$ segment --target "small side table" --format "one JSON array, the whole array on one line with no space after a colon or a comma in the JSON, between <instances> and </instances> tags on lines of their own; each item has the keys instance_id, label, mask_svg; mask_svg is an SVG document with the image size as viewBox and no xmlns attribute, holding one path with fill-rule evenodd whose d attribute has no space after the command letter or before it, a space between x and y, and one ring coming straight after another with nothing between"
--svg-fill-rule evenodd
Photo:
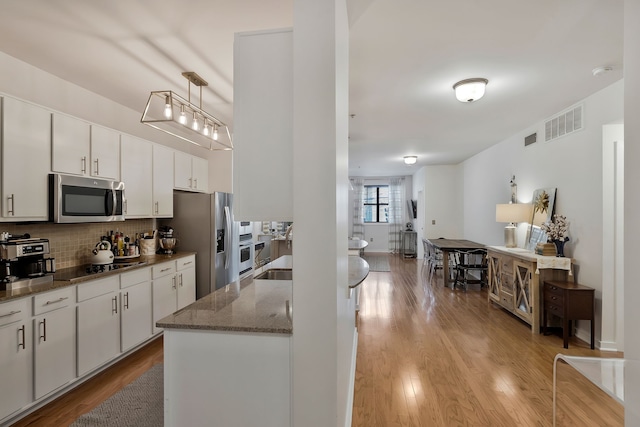
<instances>
[{"instance_id":1,"label":"small side table","mask_svg":"<svg viewBox=\"0 0 640 427\"><path fill-rule=\"evenodd\" d=\"M547 324L547 314L551 313L563 319L563 334L564 348L568 348L568 339L570 330L571 320L590 320L591 331L591 340L590 347L594 350L594 326L595 310L594 289L586 286L575 283L563 281L545 281L543 289L543 333L546 334Z\"/></svg>"}]
</instances>

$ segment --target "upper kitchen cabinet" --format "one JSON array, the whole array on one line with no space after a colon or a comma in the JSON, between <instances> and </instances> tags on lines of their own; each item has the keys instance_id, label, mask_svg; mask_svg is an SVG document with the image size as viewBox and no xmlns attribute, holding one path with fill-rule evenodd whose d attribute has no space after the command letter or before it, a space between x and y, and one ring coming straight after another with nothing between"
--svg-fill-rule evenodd
<instances>
[{"instance_id":1,"label":"upper kitchen cabinet","mask_svg":"<svg viewBox=\"0 0 640 427\"><path fill-rule=\"evenodd\" d=\"M108 179L120 180L120 133L111 129L91 124L91 159L90 176Z\"/></svg>"},{"instance_id":2,"label":"upper kitchen cabinet","mask_svg":"<svg viewBox=\"0 0 640 427\"><path fill-rule=\"evenodd\" d=\"M51 113L41 107L9 97L3 97L2 105L2 221L48 221L48 177L51 166Z\"/></svg>"},{"instance_id":3,"label":"upper kitchen cabinet","mask_svg":"<svg viewBox=\"0 0 640 427\"><path fill-rule=\"evenodd\" d=\"M125 218L145 218L152 217L152 208L153 204L152 189L153 189L152 182L153 177L152 170L152 143L148 141L128 135L122 133L121 140L121 180L125 185Z\"/></svg>"},{"instance_id":4,"label":"upper kitchen cabinet","mask_svg":"<svg viewBox=\"0 0 640 427\"><path fill-rule=\"evenodd\" d=\"M202 192L206 192L208 187L208 160L182 152L176 151L174 155L174 188L182 190Z\"/></svg>"},{"instance_id":5,"label":"upper kitchen cabinet","mask_svg":"<svg viewBox=\"0 0 640 427\"><path fill-rule=\"evenodd\" d=\"M174 155L173 150L154 143L153 150L153 215L157 217L173 217L173 196L174 174L173 167Z\"/></svg>"},{"instance_id":6,"label":"upper kitchen cabinet","mask_svg":"<svg viewBox=\"0 0 640 427\"><path fill-rule=\"evenodd\" d=\"M52 115L52 171L77 175L89 175L91 167L90 150L91 132L89 123L81 120L74 117L54 112Z\"/></svg>"},{"instance_id":7,"label":"upper kitchen cabinet","mask_svg":"<svg viewBox=\"0 0 640 427\"><path fill-rule=\"evenodd\" d=\"M275 30L262 32L236 33L234 45L234 136L233 171L234 213L237 220L274 221L293 221L293 34L291 30Z\"/></svg>"}]
</instances>

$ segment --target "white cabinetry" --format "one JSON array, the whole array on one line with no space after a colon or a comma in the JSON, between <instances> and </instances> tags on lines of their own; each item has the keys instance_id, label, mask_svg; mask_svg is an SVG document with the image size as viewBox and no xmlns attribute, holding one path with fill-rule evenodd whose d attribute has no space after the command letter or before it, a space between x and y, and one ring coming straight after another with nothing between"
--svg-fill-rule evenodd
<instances>
[{"instance_id":1,"label":"white cabinetry","mask_svg":"<svg viewBox=\"0 0 640 427\"><path fill-rule=\"evenodd\" d=\"M74 117L54 112L52 116L52 171L78 175L88 175L90 168L90 124Z\"/></svg>"},{"instance_id":2,"label":"white cabinetry","mask_svg":"<svg viewBox=\"0 0 640 427\"><path fill-rule=\"evenodd\" d=\"M195 301L195 255L182 258L178 260L159 264L152 267L153 287L153 328L155 334L163 329L155 326L157 321L171 314Z\"/></svg>"},{"instance_id":3,"label":"white cabinetry","mask_svg":"<svg viewBox=\"0 0 640 427\"><path fill-rule=\"evenodd\" d=\"M191 191L206 192L208 187L208 160L193 156L182 152L176 151L174 154L174 188L178 189Z\"/></svg>"},{"instance_id":4,"label":"white cabinetry","mask_svg":"<svg viewBox=\"0 0 640 427\"><path fill-rule=\"evenodd\" d=\"M234 46L234 138L233 171L234 213L237 220L252 220L293 221L293 38L291 29L236 34ZM265 191L265 186L259 184L265 181L265 165L269 169L268 188L277 188L277 191Z\"/></svg>"},{"instance_id":5,"label":"white cabinetry","mask_svg":"<svg viewBox=\"0 0 640 427\"><path fill-rule=\"evenodd\" d=\"M152 216L152 207L153 203L152 194L152 143L148 141L128 135L122 133L121 140L121 179L125 185L125 193L126 197L125 208L125 218L144 218Z\"/></svg>"},{"instance_id":6,"label":"white cabinetry","mask_svg":"<svg viewBox=\"0 0 640 427\"><path fill-rule=\"evenodd\" d=\"M106 278L84 283L78 285L77 290L78 304L77 308L78 330L77 344L78 348L78 361L77 365L78 376L84 375L118 355L120 351L120 329L118 292L119 288L119 276L112 276Z\"/></svg>"},{"instance_id":7,"label":"white cabinetry","mask_svg":"<svg viewBox=\"0 0 640 427\"><path fill-rule=\"evenodd\" d=\"M76 331L75 312L73 305L73 287L70 287L37 295L33 298L34 308L34 382L35 386L34 397L38 399L63 386L75 378L76 366L75 352L76 348L75 335Z\"/></svg>"},{"instance_id":8,"label":"white cabinetry","mask_svg":"<svg viewBox=\"0 0 640 427\"><path fill-rule=\"evenodd\" d=\"M153 215L157 217L173 217L173 198L174 170L173 165L174 157L173 150L160 145L154 144L153 149Z\"/></svg>"},{"instance_id":9,"label":"white cabinetry","mask_svg":"<svg viewBox=\"0 0 640 427\"><path fill-rule=\"evenodd\" d=\"M2 369L0 369L0 382L3 388L3 396L0 400L0 420L32 402L33 398L33 372L32 368L33 358L33 346L31 316L31 298L26 298L13 302L5 303L0 306L0 361L2 361Z\"/></svg>"},{"instance_id":10,"label":"white cabinetry","mask_svg":"<svg viewBox=\"0 0 640 427\"><path fill-rule=\"evenodd\" d=\"M131 272L125 273L120 276L121 322L121 350L124 352L134 347L149 338L152 334L151 268L143 268Z\"/></svg>"},{"instance_id":11,"label":"white cabinetry","mask_svg":"<svg viewBox=\"0 0 640 427\"><path fill-rule=\"evenodd\" d=\"M51 116L50 112L40 107L5 96L2 100L2 173L2 217L3 221L48 220L48 175L51 169Z\"/></svg>"},{"instance_id":12,"label":"white cabinetry","mask_svg":"<svg viewBox=\"0 0 640 427\"><path fill-rule=\"evenodd\" d=\"M120 133L111 129L91 124L91 158L90 175L96 177L107 179L119 180L120 176Z\"/></svg>"}]
</instances>

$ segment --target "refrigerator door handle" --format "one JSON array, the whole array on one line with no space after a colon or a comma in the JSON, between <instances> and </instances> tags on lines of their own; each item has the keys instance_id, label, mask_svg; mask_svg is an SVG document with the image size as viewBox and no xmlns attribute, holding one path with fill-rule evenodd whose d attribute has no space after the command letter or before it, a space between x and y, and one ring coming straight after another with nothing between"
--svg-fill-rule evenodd
<instances>
[{"instance_id":1,"label":"refrigerator door handle","mask_svg":"<svg viewBox=\"0 0 640 427\"><path fill-rule=\"evenodd\" d=\"M232 232L231 215L230 211L229 206L224 206L225 219L226 225L225 240L226 238L225 247L225 269L229 269L230 257L231 244Z\"/></svg>"}]
</instances>

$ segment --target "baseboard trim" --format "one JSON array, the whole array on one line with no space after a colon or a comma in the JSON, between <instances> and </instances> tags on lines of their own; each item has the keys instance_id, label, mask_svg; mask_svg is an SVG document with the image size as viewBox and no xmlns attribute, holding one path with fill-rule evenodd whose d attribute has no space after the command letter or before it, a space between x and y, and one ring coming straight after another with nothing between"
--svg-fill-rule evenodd
<instances>
[{"instance_id":1,"label":"baseboard trim","mask_svg":"<svg viewBox=\"0 0 640 427\"><path fill-rule=\"evenodd\" d=\"M356 361L357 357L358 337L358 332L356 328L354 335L352 350L352 356L350 376L349 391L349 396L347 404L347 410L344 427L351 427L352 425L353 408L355 385Z\"/></svg>"}]
</instances>

